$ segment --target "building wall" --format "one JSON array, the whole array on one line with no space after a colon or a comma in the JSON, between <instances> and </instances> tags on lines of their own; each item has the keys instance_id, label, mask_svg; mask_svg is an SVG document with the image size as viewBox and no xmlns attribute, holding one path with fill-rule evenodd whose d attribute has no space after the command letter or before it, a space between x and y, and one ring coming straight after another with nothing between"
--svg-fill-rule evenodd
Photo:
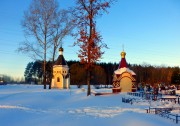
<instances>
[{"instance_id":1,"label":"building wall","mask_svg":"<svg viewBox=\"0 0 180 126\"><path fill-rule=\"evenodd\" d=\"M114 88L113 92L132 92L134 81L135 83L135 79L129 72L125 72L120 75L118 75L114 74L114 77L113 82L114 80L113 84L113 88Z\"/></svg>"},{"instance_id":2,"label":"building wall","mask_svg":"<svg viewBox=\"0 0 180 126\"><path fill-rule=\"evenodd\" d=\"M62 74L56 74L54 77L54 88L63 88L64 86L63 87L64 79L63 77Z\"/></svg>"},{"instance_id":3,"label":"building wall","mask_svg":"<svg viewBox=\"0 0 180 126\"><path fill-rule=\"evenodd\" d=\"M52 88L69 88L70 83L68 82L71 82L67 80L70 78L65 78L65 76L67 76L69 70L68 66L67 66L57 65L59 66L54 66L53 69L53 77L52 84Z\"/></svg>"}]
</instances>

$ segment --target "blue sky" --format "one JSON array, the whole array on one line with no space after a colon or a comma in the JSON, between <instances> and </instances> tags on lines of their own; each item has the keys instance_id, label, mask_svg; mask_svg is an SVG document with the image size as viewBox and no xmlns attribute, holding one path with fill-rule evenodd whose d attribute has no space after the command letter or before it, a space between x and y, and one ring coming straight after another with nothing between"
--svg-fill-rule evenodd
<instances>
[{"instance_id":1,"label":"blue sky","mask_svg":"<svg viewBox=\"0 0 180 126\"><path fill-rule=\"evenodd\" d=\"M158 66L162 65L171 66L179 66L180 64L180 0L117 0L112 6L109 10L109 14L105 14L97 19L97 25L98 29L101 33L104 42L108 45L109 49L104 49L105 53L101 62L119 62L121 58L120 57L120 53L122 50L122 45L124 45L124 49L127 53L126 58L127 62L133 64L144 64L144 63ZM16 77L22 77L24 73L25 68L28 62L33 61L26 55L19 53L15 51L18 47L20 42L25 40L23 33L22 28L20 24L23 17L23 12L28 9L31 0L1 0L0 3L0 55L1 59L0 64L0 74L5 74L10 75ZM64 42L64 55L66 60L79 60L76 53L77 53L78 47L70 47L75 40L71 38L67 38ZM63 8L72 5L73 0L59 0L60 7Z\"/></svg>"}]
</instances>

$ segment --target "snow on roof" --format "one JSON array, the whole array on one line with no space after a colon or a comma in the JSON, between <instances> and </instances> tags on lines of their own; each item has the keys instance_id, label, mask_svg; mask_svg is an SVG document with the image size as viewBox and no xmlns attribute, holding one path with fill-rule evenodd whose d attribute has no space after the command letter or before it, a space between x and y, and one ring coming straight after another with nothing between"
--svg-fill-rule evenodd
<instances>
[{"instance_id":1,"label":"snow on roof","mask_svg":"<svg viewBox=\"0 0 180 126\"><path fill-rule=\"evenodd\" d=\"M121 74L125 72L127 72L131 74L132 75L136 75L133 71L128 68L127 63L125 58L126 54L123 50L121 53L121 61L120 61L118 69L115 71L113 72L116 74Z\"/></svg>"},{"instance_id":2,"label":"snow on roof","mask_svg":"<svg viewBox=\"0 0 180 126\"><path fill-rule=\"evenodd\" d=\"M116 74L121 74L125 72L127 72L131 74L132 75L136 75L133 71L128 68L124 67L124 68L117 69L117 70L113 72Z\"/></svg>"}]
</instances>

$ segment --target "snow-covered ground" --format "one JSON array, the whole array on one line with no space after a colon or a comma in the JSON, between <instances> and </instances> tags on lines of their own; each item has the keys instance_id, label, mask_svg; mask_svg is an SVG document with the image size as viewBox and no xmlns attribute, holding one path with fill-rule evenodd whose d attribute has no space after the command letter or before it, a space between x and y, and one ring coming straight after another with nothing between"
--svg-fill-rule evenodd
<instances>
[{"instance_id":1,"label":"snow-covered ground","mask_svg":"<svg viewBox=\"0 0 180 126\"><path fill-rule=\"evenodd\" d=\"M60 90L56 89L50 90L43 90L43 86L31 85L5 85L0 87L0 126L63 126L177 126L180 124L176 124L171 120L152 114L146 114L145 108L151 107L174 106L179 106L175 103L163 102L153 102L139 99L131 105L127 103L122 103L122 97L131 97L124 94L97 96L92 95L88 97L86 95L86 87L85 90L81 89L73 88L70 90ZM93 89L94 91L99 92L107 92L108 90L98 89L97 90ZM108 92L112 92L110 88ZM176 113L180 114L177 110Z\"/></svg>"}]
</instances>

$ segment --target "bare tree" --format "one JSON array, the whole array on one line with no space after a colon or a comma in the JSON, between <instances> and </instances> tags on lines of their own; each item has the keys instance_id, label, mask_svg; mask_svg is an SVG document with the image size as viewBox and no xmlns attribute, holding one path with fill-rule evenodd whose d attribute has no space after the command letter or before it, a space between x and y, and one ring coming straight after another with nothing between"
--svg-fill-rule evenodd
<instances>
[{"instance_id":1,"label":"bare tree","mask_svg":"<svg viewBox=\"0 0 180 126\"><path fill-rule=\"evenodd\" d=\"M72 32L75 26L75 22L74 24L73 20L71 16L71 12L70 14L69 11L65 10L61 10L59 13L59 15L55 20L54 30L55 30L53 34L53 38L52 42L53 48L51 52L52 54L52 62L54 63L56 55L57 50L60 45L62 46L63 40L66 36L74 34Z\"/></svg>"},{"instance_id":2,"label":"bare tree","mask_svg":"<svg viewBox=\"0 0 180 126\"><path fill-rule=\"evenodd\" d=\"M73 14L78 23L79 35L80 38L74 44L79 46L80 48L80 50L78 56L81 60L81 62L86 64L87 72L87 83L88 87L87 96L91 94L90 84L91 76L91 72L92 66L95 62L99 60L104 52L103 53L101 49L104 47L107 47L106 44L102 43L102 38L99 32L97 32L96 27L96 17L100 16L105 12L107 12L107 8L109 8L111 3L114 1L112 0L76 0L76 6L74 10L73 9Z\"/></svg>"},{"instance_id":3,"label":"bare tree","mask_svg":"<svg viewBox=\"0 0 180 126\"><path fill-rule=\"evenodd\" d=\"M72 17L71 19L71 13L68 12L70 11L65 10L61 10L58 14L58 15L55 20L54 31L53 35L52 36L52 50L50 52L52 55L52 60L51 73L51 77L52 79L53 65L55 61L56 53L59 46L62 46L63 42L63 40L64 40L66 36L74 34L72 32L75 26L75 22L74 24ZM50 82L49 89L51 89L51 84Z\"/></svg>"},{"instance_id":4,"label":"bare tree","mask_svg":"<svg viewBox=\"0 0 180 126\"><path fill-rule=\"evenodd\" d=\"M44 60L43 61L43 77L44 89L46 89L46 66L47 54L49 50L49 49L53 48L52 54L52 58L53 62L55 57L56 51L58 47L62 41L63 38L70 33L71 27L72 29L71 25L68 25L70 22L67 17L67 13L63 10L63 11L58 10L58 4L56 0L33 0L28 10L24 12L24 18L22 21L22 26L24 30L26 41L22 42L18 50L20 52L30 54L28 55L34 59Z\"/></svg>"}]
</instances>

